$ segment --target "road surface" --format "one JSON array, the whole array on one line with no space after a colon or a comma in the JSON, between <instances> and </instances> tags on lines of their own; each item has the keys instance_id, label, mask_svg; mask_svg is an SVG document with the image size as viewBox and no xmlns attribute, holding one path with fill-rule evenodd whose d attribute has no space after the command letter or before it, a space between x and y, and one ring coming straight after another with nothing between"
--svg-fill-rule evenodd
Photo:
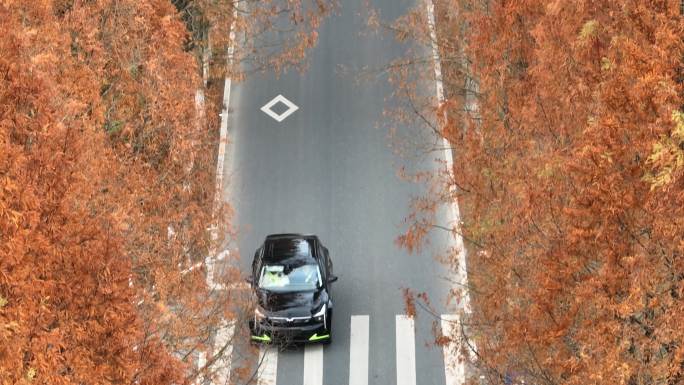
<instances>
[{"instance_id":1,"label":"road surface","mask_svg":"<svg viewBox=\"0 0 684 385\"><path fill-rule=\"evenodd\" d=\"M256 383L286 385L367 385L435 385L454 384L454 369L445 368L443 349L433 345L433 324L442 325L435 317L419 309L416 319L407 318L401 289L407 287L430 295L439 314L449 313L443 302L449 287L445 278L450 275L434 258L449 247L450 237L444 232L431 236L429 245L413 256L396 246L395 239L406 227L403 221L408 214L411 197L421 195L422 186L399 178L397 171L402 166L412 170L438 167L434 153L420 159L396 156L387 132L394 123L383 117L383 111L398 103L391 98L394 89L382 75L362 80L339 69L380 68L405 54L406 48L386 33L372 33L367 30L364 0L344 0L337 13L325 21L320 30L318 44L309 54L310 65L306 73L290 72L278 77L271 73L253 75L240 84L233 84L228 122L230 143L225 163L225 197L236 210L235 222L239 230L238 244L245 273L255 250L267 234L289 232L315 233L329 249L339 280L333 287L334 302L333 343L328 347L315 346L278 352L263 350L266 358ZM260 108L280 94L300 108L280 122L264 113ZM373 0L372 4L385 20L392 20L418 4L405 0ZM419 142L432 141L429 130L399 125L398 134L412 136ZM284 109L282 105L273 109L280 113Z\"/></svg>"}]
</instances>

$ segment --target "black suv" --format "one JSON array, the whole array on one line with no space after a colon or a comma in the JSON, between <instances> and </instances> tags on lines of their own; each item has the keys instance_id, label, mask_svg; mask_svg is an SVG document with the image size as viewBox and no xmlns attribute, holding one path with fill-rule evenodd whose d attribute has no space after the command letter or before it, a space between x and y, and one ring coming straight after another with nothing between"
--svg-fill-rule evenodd
<instances>
[{"instance_id":1,"label":"black suv","mask_svg":"<svg viewBox=\"0 0 684 385\"><path fill-rule=\"evenodd\" d=\"M267 236L264 242L257 250L254 257L251 276L248 280L257 298L257 302L253 317L249 323L252 341L265 343L274 342L290 343L315 342L330 343L332 339L332 315L333 305L331 293L331 283L336 281L337 277L333 275L333 265L327 250L315 235L288 234L276 234Z\"/></svg>"}]
</instances>

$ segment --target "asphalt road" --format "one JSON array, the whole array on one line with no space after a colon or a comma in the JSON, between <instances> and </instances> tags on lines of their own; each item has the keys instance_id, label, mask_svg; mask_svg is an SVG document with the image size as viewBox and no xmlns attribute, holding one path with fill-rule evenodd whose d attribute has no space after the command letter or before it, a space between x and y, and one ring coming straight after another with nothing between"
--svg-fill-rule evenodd
<instances>
[{"instance_id":1,"label":"asphalt road","mask_svg":"<svg viewBox=\"0 0 684 385\"><path fill-rule=\"evenodd\" d=\"M329 385L350 385L350 364L363 373L363 354L350 356L351 316L368 315L368 384L414 384L403 350L415 347L415 374L417 383L423 385L444 385L446 377L442 349L432 345L434 317L420 310L415 320L415 340L404 334L408 329L396 319L405 312L401 289L407 287L430 295L439 313L449 312L442 303L449 287L444 277L450 275L434 258L448 247L449 235L438 232L431 237L429 246L413 256L396 246L395 239L405 229L404 218L408 215L410 198L421 194L423 187L397 176L399 166L414 170L438 167L433 154L420 158L396 156L387 133L394 123L383 117L383 110L396 104L392 97L393 88L382 75L361 81L353 75L342 73L341 67L353 71L366 67L379 68L405 53L406 47L396 42L389 34L367 32L364 0L343 0L338 12L325 21L319 32L319 43L309 54L310 65L306 73L290 72L277 77L271 73L253 75L233 88L230 104L229 129L230 144L225 166L225 198L234 206L239 234L238 244L245 272L255 250L267 234L287 232L315 233L329 249L339 280L334 286L334 342L323 349L323 383ZM318 380L305 377L305 349L277 352L277 385L314 384ZM300 108L280 123L266 115L260 108L280 93ZM395 19L417 4L411 0L374 0L372 5L380 10L383 19ZM427 129L398 125L398 133L410 136L421 142L434 140ZM397 360L401 378L397 379Z\"/></svg>"}]
</instances>

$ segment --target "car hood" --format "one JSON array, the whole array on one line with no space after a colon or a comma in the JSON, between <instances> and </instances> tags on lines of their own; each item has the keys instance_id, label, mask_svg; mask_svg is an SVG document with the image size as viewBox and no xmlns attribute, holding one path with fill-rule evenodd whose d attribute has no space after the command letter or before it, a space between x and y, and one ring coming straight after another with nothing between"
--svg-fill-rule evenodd
<instances>
[{"instance_id":1,"label":"car hood","mask_svg":"<svg viewBox=\"0 0 684 385\"><path fill-rule=\"evenodd\" d=\"M266 311L268 316L283 317L302 317L309 316L323 304L327 302L327 294L323 288L315 291L287 292L277 292L262 290L258 290L258 299L260 307Z\"/></svg>"}]
</instances>

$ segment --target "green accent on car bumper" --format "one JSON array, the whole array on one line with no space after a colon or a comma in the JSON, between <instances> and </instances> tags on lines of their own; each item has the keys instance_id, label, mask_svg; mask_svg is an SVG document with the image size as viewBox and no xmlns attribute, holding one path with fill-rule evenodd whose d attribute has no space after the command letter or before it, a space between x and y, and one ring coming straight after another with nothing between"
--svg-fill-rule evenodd
<instances>
[{"instance_id":1,"label":"green accent on car bumper","mask_svg":"<svg viewBox=\"0 0 684 385\"><path fill-rule=\"evenodd\" d=\"M264 334L261 336L252 335L250 339L255 340L263 342L271 342L271 338L268 335Z\"/></svg>"},{"instance_id":2,"label":"green accent on car bumper","mask_svg":"<svg viewBox=\"0 0 684 385\"><path fill-rule=\"evenodd\" d=\"M328 338L331 336L328 334L323 335L319 336L317 333L313 335L309 338L309 341L316 341Z\"/></svg>"}]
</instances>

